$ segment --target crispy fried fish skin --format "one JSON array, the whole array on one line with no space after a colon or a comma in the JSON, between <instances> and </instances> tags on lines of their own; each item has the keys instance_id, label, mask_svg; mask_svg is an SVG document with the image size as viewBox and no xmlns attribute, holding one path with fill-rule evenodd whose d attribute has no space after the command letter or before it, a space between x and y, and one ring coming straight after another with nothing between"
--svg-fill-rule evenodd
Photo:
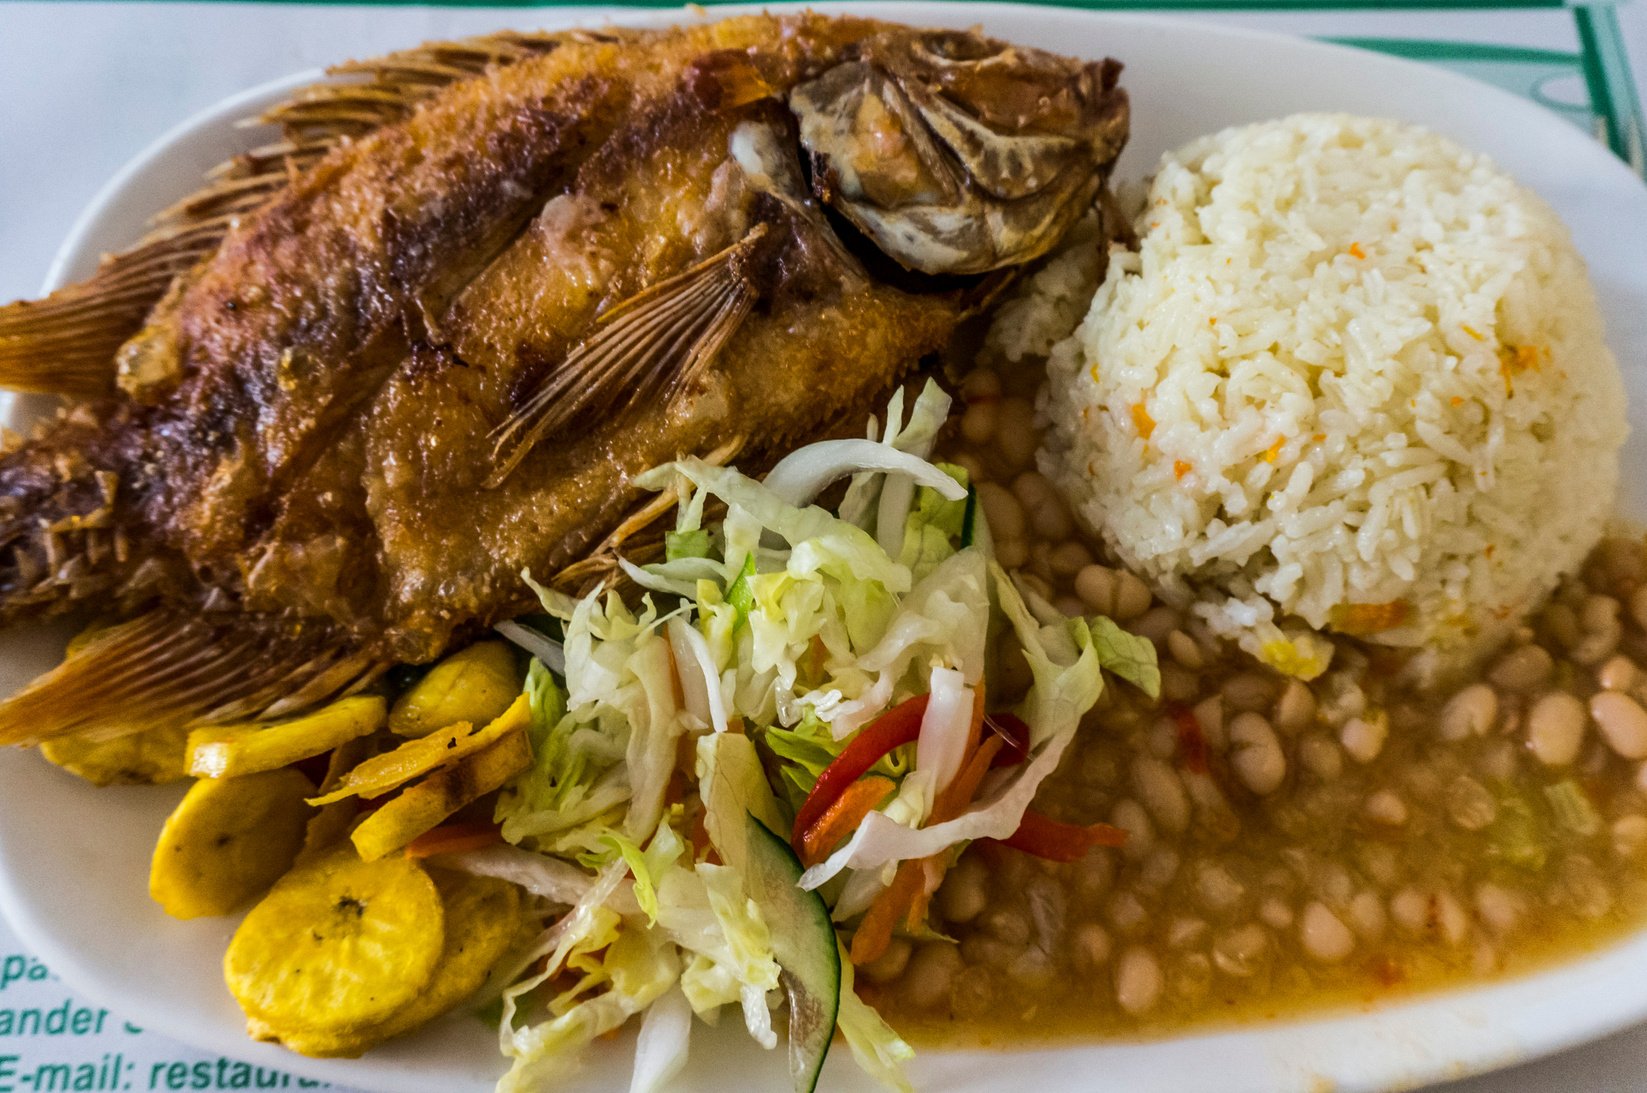
<instances>
[{"instance_id":1,"label":"crispy fried fish skin","mask_svg":"<svg viewBox=\"0 0 1647 1093\"><path fill-rule=\"evenodd\" d=\"M1100 190L1126 136L1127 110L1114 62L1084 63L957 32L807 14L747 16L656 31L577 35L421 98L409 113L332 149L237 225L210 259L175 284L128 350L127 398L88 405L0 461L0 622L94 598L128 616L157 603L231 629L237 611L271 634L286 621L313 649L350 656L306 669L305 697L358 682L362 662L429 661L460 631L516 614L527 604L522 569L546 577L585 557L642 502L632 480L651 465L716 452L747 467L872 406L914 363L938 350L1009 271L1046 253ZM127 671L137 638L102 646ZM266 692L248 687L230 697L239 718ZM193 686L214 668L192 659L176 671ZM50 695L34 694L30 716L49 719Z\"/></svg>"}]
</instances>

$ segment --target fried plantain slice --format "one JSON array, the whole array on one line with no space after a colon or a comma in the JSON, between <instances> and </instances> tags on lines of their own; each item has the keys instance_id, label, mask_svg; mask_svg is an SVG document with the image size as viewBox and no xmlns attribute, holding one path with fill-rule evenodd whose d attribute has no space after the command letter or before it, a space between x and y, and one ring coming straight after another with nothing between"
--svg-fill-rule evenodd
<instances>
[{"instance_id":1,"label":"fried plantain slice","mask_svg":"<svg viewBox=\"0 0 1647 1093\"><path fill-rule=\"evenodd\" d=\"M467 722L460 722L426 736L409 740L393 750L364 761L347 773L336 788L310 803L324 805L350 796L379 797L421 776L454 766L470 756L485 750L507 735L524 732L531 719L529 700L522 692L500 716L479 730Z\"/></svg>"},{"instance_id":2,"label":"fried plantain slice","mask_svg":"<svg viewBox=\"0 0 1647 1093\"><path fill-rule=\"evenodd\" d=\"M351 1032L335 1033L300 1030L285 1031L266 1022L252 1020L247 1027L253 1038L280 1042L289 1049L311 1057L357 1057L386 1040L407 1033L452 1010L479 991L494 967L518 941L524 917L519 888L506 881L445 870L431 870L445 910L445 944L431 981L413 1001L379 1024Z\"/></svg>"},{"instance_id":3,"label":"fried plantain slice","mask_svg":"<svg viewBox=\"0 0 1647 1093\"><path fill-rule=\"evenodd\" d=\"M520 694L524 679L511 646L501 641L485 641L476 643L439 661L395 702L389 716L389 729L400 736L423 736L461 721L484 726L503 714Z\"/></svg>"},{"instance_id":4,"label":"fried plantain slice","mask_svg":"<svg viewBox=\"0 0 1647 1093\"><path fill-rule=\"evenodd\" d=\"M361 809L357 799L347 799L320 806L307 824L303 848L299 857L300 861L316 856L344 839ZM319 789L324 793L336 787L348 772L373 753L374 741L369 738L357 738L341 745L329 755L327 769Z\"/></svg>"},{"instance_id":5,"label":"fried plantain slice","mask_svg":"<svg viewBox=\"0 0 1647 1093\"><path fill-rule=\"evenodd\" d=\"M220 778L276 769L337 748L348 741L368 735L387 723L387 702L380 696L360 695L342 698L309 714L281 722L202 727L188 733L188 773L204 778Z\"/></svg>"},{"instance_id":6,"label":"fried plantain slice","mask_svg":"<svg viewBox=\"0 0 1647 1093\"><path fill-rule=\"evenodd\" d=\"M248 1016L252 1034L274 1029L281 1036L340 1036L376 1025L411 1003L429 986L445 944L444 909L434 881L419 864L399 856L366 863L347 845L292 869L247 915L233 937L224 958L224 973L229 989Z\"/></svg>"},{"instance_id":7,"label":"fried plantain slice","mask_svg":"<svg viewBox=\"0 0 1647 1093\"><path fill-rule=\"evenodd\" d=\"M285 769L236 778L196 781L165 823L152 858L149 886L151 897L175 918L190 918L230 913L264 891L289 869L303 843L306 824L313 810L304 802L315 787L301 772Z\"/></svg>"},{"instance_id":8,"label":"fried plantain slice","mask_svg":"<svg viewBox=\"0 0 1647 1093\"><path fill-rule=\"evenodd\" d=\"M371 860L399 849L465 805L498 788L531 763L531 747L522 724L491 745L447 769L438 771L409 788L365 818L352 832L352 841L362 857Z\"/></svg>"},{"instance_id":9,"label":"fried plantain slice","mask_svg":"<svg viewBox=\"0 0 1647 1093\"><path fill-rule=\"evenodd\" d=\"M172 783L188 777L185 762L188 731L181 726L168 726L102 740L93 740L75 736L60 736L40 743L40 752L48 761L98 786Z\"/></svg>"}]
</instances>

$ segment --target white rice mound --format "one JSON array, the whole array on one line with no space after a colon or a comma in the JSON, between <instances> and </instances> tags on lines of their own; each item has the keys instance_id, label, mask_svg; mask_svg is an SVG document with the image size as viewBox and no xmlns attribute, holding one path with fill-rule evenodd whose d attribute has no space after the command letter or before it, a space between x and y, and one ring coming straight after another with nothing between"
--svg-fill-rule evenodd
<instances>
[{"instance_id":1,"label":"white rice mound","mask_svg":"<svg viewBox=\"0 0 1647 1093\"><path fill-rule=\"evenodd\" d=\"M1324 669L1331 648L1312 633L1331 628L1390 645L1477 648L1513 627L1600 538L1613 504L1626 425L1623 387L1584 265L1553 210L1482 157L1422 128L1381 119L1307 114L1219 132L1163 158L1137 222L1139 252L1116 252L1080 328L1052 349L1040 410L1048 429L1040 466L1124 564L1280 669L1309 677Z\"/></svg>"}]
</instances>

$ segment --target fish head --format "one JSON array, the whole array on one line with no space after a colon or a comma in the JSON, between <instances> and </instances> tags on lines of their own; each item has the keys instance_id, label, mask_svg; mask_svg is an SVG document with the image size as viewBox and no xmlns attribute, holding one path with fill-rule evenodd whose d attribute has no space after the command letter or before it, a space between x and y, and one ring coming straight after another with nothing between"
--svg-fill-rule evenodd
<instances>
[{"instance_id":1,"label":"fish head","mask_svg":"<svg viewBox=\"0 0 1647 1093\"><path fill-rule=\"evenodd\" d=\"M1124 145L1128 129L1128 100L1117 84L1120 66L1116 61L1086 62L987 38L978 32L895 28L866 39L853 55L790 91L789 104L799 123L800 140L811 160L814 193L904 267L930 274L978 274L1031 261L1047 252L1090 204Z\"/></svg>"}]
</instances>

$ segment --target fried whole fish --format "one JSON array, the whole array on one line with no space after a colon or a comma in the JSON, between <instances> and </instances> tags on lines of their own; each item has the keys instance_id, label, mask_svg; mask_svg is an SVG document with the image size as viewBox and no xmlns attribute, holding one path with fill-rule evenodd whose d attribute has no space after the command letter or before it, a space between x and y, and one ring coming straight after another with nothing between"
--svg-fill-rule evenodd
<instances>
[{"instance_id":1,"label":"fried whole fish","mask_svg":"<svg viewBox=\"0 0 1647 1093\"><path fill-rule=\"evenodd\" d=\"M170 211L152 237L82 286L0 311L0 383L86 399L0 461L0 622L90 607L125 620L0 707L0 742L32 743L67 732L99 737L192 721L279 715L363 685L390 663L432 660L460 633L528 609L523 569L574 585L602 572L620 543L663 512L630 484L643 469L690 454L756 466L849 415L861 415L1018 268L1046 253L1099 196L1128 131L1117 62L1085 63L964 33L807 15L743 17L664 30L503 36L425 48L349 69L367 78L313 88L272 113L286 139L229 166L203 195Z\"/></svg>"}]
</instances>

